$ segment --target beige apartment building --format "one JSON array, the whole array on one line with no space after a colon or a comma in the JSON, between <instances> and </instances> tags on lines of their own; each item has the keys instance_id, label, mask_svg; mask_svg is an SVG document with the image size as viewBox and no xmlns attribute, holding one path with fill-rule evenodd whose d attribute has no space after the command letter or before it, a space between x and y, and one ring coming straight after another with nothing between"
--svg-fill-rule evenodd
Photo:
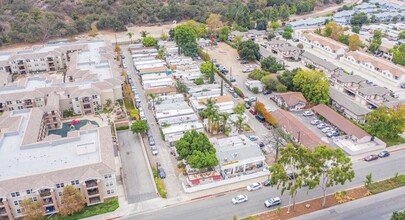
<instances>
[{"instance_id":1,"label":"beige apartment building","mask_svg":"<svg viewBox=\"0 0 405 220\"><path fill-rule=\"evenodd\" d=\"M109 126L99 127L89 124L84 126L79 130L69 132L66 138L58 135L47 135L46 117L40 107L10 112L5 112L0 118L0 160L3 164L0 168L0 219L11 219L23 217L21 203L25 199L31 199L35 201L42 201L45 215L55 214L59 211L63 189L66 185L71 185L80 190L88 206L101 203L108 199L117 197L117 192L115 172L115 162L111 132Z\"/></svg>"}]
</instances>

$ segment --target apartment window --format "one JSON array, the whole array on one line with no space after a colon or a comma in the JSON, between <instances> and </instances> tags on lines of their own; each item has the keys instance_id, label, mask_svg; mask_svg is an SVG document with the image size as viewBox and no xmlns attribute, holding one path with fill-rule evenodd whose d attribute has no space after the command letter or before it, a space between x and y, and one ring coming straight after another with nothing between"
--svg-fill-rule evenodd
<instances>
[{"instance_id":1,"label":"apartment window","mask_svg":"<svg viewBox=\"0 0 405 220\"><path fill-rule=\"evenodd\" d=\"M107 194L114 194L114 190L107 190Z\"/></svg>"},{"instance_id":2,"label":"apartment window","mask_svg":"<svg viewBox=\"0 0 405 220\"><path fill-rule=\"evenodd\" d=\"M112 178L112 175L111 174L108 174L104 175L104 177L105 179Z\"/></svg>"},{"instance_id":3,"label":"apartment window","mask_svg":"<svg viewBox=\"0 0 405 220\"><path fill-rule=\"evenodd\" d=\"M19 100L16 101L17 104L21 104L21 101Z\"/></svg>"},{"instance_id":4,"label":"apartment window","mask_svg":"<svg viewBox=\"0 0 405 220\"><path fill-rule=\"evenodd\" d=\"M37 201L37 197L34 197L32 198L35 203Z\"/></svg>"},{"instance_id":5,"label":"apartment window","mask_svg":"<svg viewBox=\"0 0 405 220\"><path fill-rule=\"evenodd\" d=\"M78 101L80 99L76 97L75 100L76 101Z\"/></svg>"},{"instance_id":6,"label":"apartment window","mask_svg":"<svg viewBox=\"0 0 405 220\"><path fill-rule=\"evenodd\" d=\"M79 180L75 180L70 182L72 183L70 184L74 185L78 185L79 184Z\"/></svg>"},{"instance_id":7,"label":"apartment window","mask_svg":"<svg viewBox=\"0 0 405 220\"><path fill-rule=\"evenodd\" d=\"M13 111L15 109L13 107L9 107L9 111Z\"/></svg>"},{"instance_id":8,"label":"apartment window","mask_svg":"<svg viewBox=\"0 0 405 220\"><path fill-rule=\"evenodd\" d=\"M16 206L20 205L18 203L18 201L14 201L14 205Z\"/></svg>"},{"instance_id":9,"label":"apartment window","mask_svg":"<svg viewBox=\"0 0 405 220\"><path fill-rule=\"evenodd\" d=\"M39 60L43 61L46 59L42 58Z\"/></svg>"},{"instance_id":10,"label":"apartment window","mask_svg":"<svg viewBox=\"0 0 405 220\"><path fill-rule=\"evenodd\" d=\"M20 110L24 109L24 107L22 106L18 106L19 111Z\"/></svg>"},{"instance_id":11,"label":"apartment window","mask_svg":"<svg viewBox=\"0 0 405 220\"><path fill-rule=\"evenodd\" d=\"M6 103L7 105L11 105L12 103L12 101L7 101Z\"/></svg>"},{"instance_id":12,"label":"apartment window","mask_svg":"<svg viewBox=\"0 0 405 220\"><path fill-rule=\"evenodd\" d=\"M21 214L22 213L21 209L18 209L16 210L18 214Z\"/></svg>"},{"instance_id":13,"label":"apartment window","mask_svg":"<svg viewBox=\"0 0 405 220\"><path fill-rule=\"evenodd\" d=\"M97 99L97 95L93 95L92 97L93 99Z\"/></svg>"},{"instance_id":14,"label":"apartment window","mask_svg":"<svg viewBox=\"0 0 405 220\"><path fill-rule=\"evenodd\" d=\"M18 192L12 192L11 195L13 197L19 197L20 195L20 193Z\"/></svg>"},{"instance_id":15,"label":"apartment window","mask_svg":"<svg viewBox=\"0 0 405 220\"><path fill-rule=\"evenodd\" d=\"M111 186L113 186L113 182L106 182L106 187Z\"/></svg>"},{"instance_id":16,"label":"apartment window","mask_svg":"<svg viewBox=\"0 0 405 220\"><path fill-rule=\"evenodd\" d=\"M63 188L64 187L64 183L60 183L55 185L57 186L55 187L59 188Z\"/></svg>"},{"instance_id":17,"label":"apartment window","mask_svg":"<svg viewBox=\"0 0 405 220\"><path fill-rule=\"evenodd\" d=\"M26 190L27 195L32 193L32 189L27 189L29 190Z\"/></svg>"},{"instance_id":18,"label":"apartment window","mask_svg":"<svg viewBox=\"0 0 405 220\"><path fill-rule=\"evenodd\" d=\"M58 195L61 196L62 196L62 192L58 192Z\"/></svg>"},{"instance_id":19,"label":"apartment window","mask_svg":"<svg viewBox=\"0 0 405 220\"><path fill-rule=\"evenodd\" d=\"M26 62L30 62L30 59L26 59Z\"/></svg>"}]
</instances>

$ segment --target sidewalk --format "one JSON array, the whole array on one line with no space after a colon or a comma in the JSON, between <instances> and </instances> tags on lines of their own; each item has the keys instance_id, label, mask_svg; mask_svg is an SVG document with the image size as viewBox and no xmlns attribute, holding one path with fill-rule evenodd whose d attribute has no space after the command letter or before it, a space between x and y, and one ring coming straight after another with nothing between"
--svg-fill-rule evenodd
<instances>
[{"instance_id":1,"label":"sidewalk","mask_svg":"<svg viewBox=\"0 0 405 220\"><path fill-rule=\"evenodd\" d=\"M362 154L350 157L352 162L356 161L361 160L368 155L373 154L377 154L383 151L383 150L379 150L375 151L372 151ZM384 149L385 150L391 153L398 151L405 150L405 144L400 144L402 145L391 146L393 147L388 147Z\"/></svg>"}]
</instances>

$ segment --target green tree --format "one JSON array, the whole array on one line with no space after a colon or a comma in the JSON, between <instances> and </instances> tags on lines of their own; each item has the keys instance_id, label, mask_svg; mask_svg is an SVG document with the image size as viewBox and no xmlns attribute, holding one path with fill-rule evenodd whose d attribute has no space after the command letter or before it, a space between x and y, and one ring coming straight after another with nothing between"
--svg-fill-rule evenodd
<instances>
[{"instance_id":1,"label":"green tree","mask_svg":"<svg viewBox=\"0 0 405 220\"><path fill-rule=\"evenodd\" d=\"M204 84L204 82L203 78L198 78L193 81L196 85L200 85Z\"/></svg>"},{"instance_id":2,"label":"green tree","mask_svg":"<svg viewBox=\"0 0 405 220\"><path fill-rule=\"evenodd\" d=\"M270 11L269 18L272 22L276 22L278 20L279 16L279 12L277 8L278 7L274 7L274 5Z\"/></svg>"},{"instance_id":3,"label":"green tree","mask_svg":"<svg viewBox=\"0 0 405 220\"><path fill-rule=\"evenodd\" d=\"M360 26L352 26L352 32L359 34L360 30Z\"/></svg>"},{"instance_id":4,"label":"green tree","mask_svg":"<svg viewBox=\"0 0 405 220\"><path fill-rule=\"evenodd\" d=\"M280 11L280 17L282 21L288 21L289 19L290 11L289 13L289 8L287 4L283 4L282 6L281 4Z\"/></svg>"},{"instance_id":5,"label":"green tree","mask_svg":"<svg viewBox=\"0 0 405 220\"><path fill-rule=\"evenodd\" d=\"M314 104L318 104L322 103L325 104L329 103L329 80L325 77L324 73L313 70L298 70L296 74L293 79L293 84L296 89L302 92L304 96L308 99L310 103Z\"/></svg>"},{"instance_id":6,"label":"green tree","mask_svg":"<svg viewBox=\"0 0 405 220\"><path fill-rule=\"evenodd\" d=\"M131 131L134 133L138 133L142 134L146 132L148 128L148 124L146 120L138 120L133 123L132 123L131 127Z\"/></svg>"},{"instance_id":7,"label":"green tree","mask_svg":"<svg viewBox=\"0 0 405 220\"><path fill-rule=\"evenodd\" d=\"M395 64L399 64L405 66L405 44L400 45L399 47L395 47L393 51L393 60L392 60Z\"/></svg>"},{"instance_id":8,"label":"green tree","mask_svg":"<svg viewBox=\"0 0 405 220\"><path fill-rule=\"evenodd\" d=\"M132 43L132 38L134 34L135 33L129 32L128 31L127 35L130 39L131 45Z\"/></svg>"},{"instance_id":9,"label":"green tree","mask_svg":"<svg viewBox=\"0 0 405 220\"><path fill-rule=\"evenodd\" d=\"M283 38L289 40L287 39L292 39L292 37L293 29L290 27L286 27L285 26L284 31L282 36Z\"/></svg>"},{"instance_id":10,"label":"green tree","mask_svg":"<svg viewBox=\"0 0 405 220\"><path fill-rule=\"evenodd\" d=\"M343 186L347 180L351 182L355 174L352 167L351 159L345 155L345 154L340 148L332 149L328 147L324 146L317 146L312 154L311 164L309 169L311 173L311 177L320 187L323 191L323 196L322 207L325 207L326 203L327 189L334 186L339 184Z\"/></svg>"},{"instance_id":11,"label":"green tree","mask_svg":"<svg viewBox=\"0 0 405 220\"><path fill-rule=\"evenodd\" d=\"M30 199L24 199L20 204L23 211L24 217L24 219L29 220L34 220L41 219L45 213L44 212L43 203L41 199L40 199L36 202Z\"/></svg>"},{"instance_id":12,"label":"green tree","mask_svg":"<svg viewBox=\"0 0 405 220\"><path fill-rule=\"evenodd\" d=\"M294 69L293 71L285 70L282 74L278 74L277 77L277 78L279 82L287 87L287 90L293 91L295 90L293 82L293 79L296 74L298 70L299 69Z\"/></svg>"},{"instance_id":13,"label":"green tree","mask_svg":"<svg viewBox=\"0 0 405 220\"><path fill-rule=\"evenodd\" d=\"M399 33L398 38L401 39L405 39L405 31L403 31Z\"/></svg>"},{"instance_id":14,"label":"green tree","mask_svg":"<svg viewBox=\"0 0 405 220\"><path fill-rule=\"evenodd\" d=\"M244 103L239 102L239 104L238 102L234 108L233 107L233 112L236 114L243 115L246 109L246 108L244 104Z\"/></svg>"},{"instance_id":15,"label":"green tree","mask_svg":"<svg viewBox=\"0 0 405 220\"><path fill-rule=\"evenodd\" d=\"M182 138L175 143L176 150L179 155L179 159L186 159L189 164L192 168L202 169L205 168L209 168L218 165L218 160L215 154L216 150L210 142L207 136L202 132L198 132L194 130L185 133Z\"/></svg>"},{"instance_id":16,"label":"green tree","mask_svg":"<svg viewBox=\"0 0 405 220\"><path fill-rule=\"evenodd\" d=\"M303 182L307 184L309 189L313 189L316 185L315 180L309 179L310 175L308 167L308 162L312 160L311 152L308 148L302 147L295 148L292 144L287 144L285 148L281 148L280 155L276 163L275 163L269 168L270 172L271 179L270 183L277 186L277 190L281 188L281 194L284 194L285 191L289 191L290 201L292 201L292 205L290 203L287 211L289 214L291 207L294 211L295 206L296 196L299 190L303 186ZM289 178L288 173L292 174L294 178Z\"/></svg>"},{"instance_id":17,"label":"green tree","mask_svg":"<svg viewBox=\"0 0 405 220\"><path fill-rule=\"evenodd\" d=\"M259 92L259 88L258 87L254 87L253 86L252 91L254 94L258 94Z\"/></svg>"},{"instance_id":18,"label":"green tree","mask_svg":"<svg viewBox=\"0 0 405 220\"><path fill-rule=\"evenodd\" d=\"M219 31L223 26L223 24L221 20L221 15L217 14L210 14L206 21L206 23L208 27L208 34L209 32L210 36L214 36L214 37L218 36Z\"/></svg>"},{"instance_id":19,"label":"green tree","mask_svg":"<svg viewBox=\"0 0 405 220\"><path fill-rule=\"evenodd\" d=\"M254 69L253 71L249 73L248 77L255 80L260 80L265 76L270 74L270 73L264 70L258 69Z\"/></svg>"},{"instance_id":20,"label":"green tree","mask_svg":"<svg viewBox=\"0 0 405 220\"><path fill-rule=\"evenodd\" d=\"M184 25L188 26L193 29L196 34L196 37L199 38L200 38L206 35L207 31L206 32L206 27L205 25L201 23L197 23L197 22L193 20L190 20L186 22L185 21Z\"/></svg>"},{"instance_id":21,"label":"green tree","mask_svg":"<svg viewBox=\"0 0 405 220\"><path fill-rule=\"evenodd\" d=\"M216 72L218 71L215 65L209 61L206 62L201 64L200 67L200 72L207 78L209 78L211 73L212 68L213 69L215 73Z\"/></svg>"},{"instance_id":22,"label":"green tree","mask_svg":"<svg viewBox=\"0 0 405 220\"><path fill-rule=\"evenodd\" d=\"M261 80L261 81L264 85L266 88L267 89L272 90L276 90L279 83L276 77L275 77L271 75L268 75L264 76Z\"/></svg>"},{"instance_id":23,"label":"green tree","mask_svg":"<svg viewBox=\"0 0 405 220\"><path fill-rule=\"evenodd\" d=\"M397 108L389 108L381 107L369 113L366 117L365 130L371 134L371 135L376 136L380 138L397 138L401 133L405 131L405 106L401 106Z\"/></svg>"},{"instance_id":24,"label":"green tree","mask_svg":"<svg viewBox=\"0 0 405 220\"><path fill-rule=\"evenodd\" d=\"M274 29L276 29L280 27L281 26L280 23L276 22L278 21L274 21L271 23L271 27Z\"/></svg>"},{"instance_id":25,"label":"green tree","mask_svg":"<svg viewBox=\"0 0 405 220\"><path fill-rule=\"evenodd\" d=\"M276 91L280 93L287 92L287 87L284 85L280 83L278 85L277 83L276 90Z\"/></svg>"},{"instance_id":26,"label":"green tree","mask_svg":"<svg viewBox=\"0 0 405 220\"><path fill-rule=\"evenodd\" d=\"M267 19L263 18L256 20L256 29L259 30L267 30L268 23Z\"/></svg>"},{"instance_id":27,"label":"green tree","mask_svg":"<svg viewBox=\"0 0 405 220\"><path fill-rule=\"evenodd\" d=\"M374 53L374 52L378 50L381 45L382 41L382 32L378 30L375 30L373 34L373 36L370 46L368 48L369 51Z\"/></svg>"},{"instance_id":28,"label":"green tree","mask_svg":"<svg viewBox=\"0 0 405 220\"><path fill-rule=\"evenodd\" d=\"M270 57L265 58L260 61L262 69L271 73L276 73L278 70L279 65L275 57L274 57L268 56Z\"/></svg>"},{"instance_id":29,"label":"green tree","mask_svg":"<svg viewBox=\"0 0 405 220\"><path fill-rule=\"evenodd\" d=\"M274 31L272 30L271 29L268 33L268 39L269 41L275 38L276 36Z\"/></svg>"},{"instance_id":30,"label":"green tree","mask_svg":"<svg viewBox=\"0 0 405 220\"><path fill-rule=\"evenodd\" d=\"M185 24L181 24L183 25L176 26L175 29L174 38L177 44L182 48L184 55L189 56L195 56L197 53L197 45L196 41L197 35L195 30L191 27Z\"/></svg>"},{"instance_id":31,"label":"green tree","mask_svg":"<svg viewBox=\"0 0 405 220\"><path fill-rule=\"evenodd\" d=\"M359 26L361 27L362 25L370 23L370 20L369 20L367 15L366 14L362 12L363 13L357 13L353 15L350 21L351 25L354 26Z\"/></svg>"},{"instance_id":32,"label":"green tree","mask_svg":"<svg viewBox=\"0 0 405 220\"><path fill-rule=\"evenodd\" d=\"M163 40L164 41L168 39L170 37L168 35L162 32L161 37L160 35L160 40Z\"/></svg>"},{"instance_id":33,"label":"green tree","mask_svg":"<svg viewBox=\"0 0 405 220\"><path fill-rule=\"evenodd\" d=\"M62 196L61 197L60 214L63 216L68 216L80 211L84 208L85 202L81 192L77 189L70 185L67 185L63 190Z\"/></svg>"},{"instance_id":34,"label":"green tree","mask_svg":"<svg viewBox=\"0 0 405 220\"><path fill-rule=\"evenodd\" d=\"M219 31L219 40L222 41L226 41L228 39L228 35L230 31L230 28L227 26L223 26Z\"/></svg>"},{"instance_id":35,"label":"green tree","mask_svg":"<svg viewBox=\"0 0 405 220\"><path fill-rule=\"evenodd\" d=\"M187 87L184 83L184 82L178 79L176 79L175 86L176 84L176 89L178 93L182 93L184 94L188 92L188 88Z\"/></svg>"},{"instance_id":36,"label":"green tree","mask_svg":"<svg viewBox=\"0 0 405 220\"><path fill-rule=\"evenodd\" d=\"M366 180L364 181L364 185L366 188L369 187L372 183L373 182L372 177L372 173L370 173L366 175Z\"/></svg>"},{"instance_id":37,"label":"green tree","mask_svg":"<svg viewBox=\"0 0 405 220\"><path fill-rule=\"evenodd\" d=\"M241 43L240 44L237 51L238 51L239 57L242 59L251 61L256 60L260 57L259 50L259 45L252 41L253 40L249 40Z\"/></svg>"},{"instance_id":38,"label":"green tree","mask_svg":"<svg viewBox=\"0 0 405 220\"><path fill-rule=\"evenodd\" d=\"M146 36L148 37L144 37L142 40L143 45L146 47L155 46L157 45L157 41L154 37L150 36Z\"/></svg>"}]
</instances>

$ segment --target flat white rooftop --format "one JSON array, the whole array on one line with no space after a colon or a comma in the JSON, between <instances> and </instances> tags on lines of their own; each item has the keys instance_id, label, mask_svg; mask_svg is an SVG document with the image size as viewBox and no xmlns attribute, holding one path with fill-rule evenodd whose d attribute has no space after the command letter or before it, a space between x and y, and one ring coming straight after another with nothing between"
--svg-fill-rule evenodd
<instances>
[{"instance_id":1,"label":"flat white rooftop","mask_svg":"<svg viewBox=\"0 0 405 220\"><path fill-rule=\"evenodd\" d=\"M91 164L97 163L101 161L99 143L98 130L89 130L80 132L79 137L75 137L67 141L59 141L62 139L58 139L59 144L50 145L50 142L40 142L44 143L28 149L26 145L22 149L21 144L24 133L27 128L27 124L30 112L28 111L23 111L19 113L15 112L14 115L18 116L22 116L19 132L14 134L6 134L0 144L0 159L1 163L0 170L0 181L18 177L43 173Z\"/></svg>"},{"instance_id":2,"label":"flat white rooftop","mask_svg":"<svg viewBox=\"0 0 405 220\"><path fill-rule=\"evenodd\" d=\"M110 66L108 61L102 59L100 55L100 48L105 46L105 44L106 43L97 41L88 44L88 50L80 51L78 54L77 68L83 70L89 70L92 72L96 73L101 81L105 79L113 78L113 75L112 75Z\"/></svg>"}]
</instances>

